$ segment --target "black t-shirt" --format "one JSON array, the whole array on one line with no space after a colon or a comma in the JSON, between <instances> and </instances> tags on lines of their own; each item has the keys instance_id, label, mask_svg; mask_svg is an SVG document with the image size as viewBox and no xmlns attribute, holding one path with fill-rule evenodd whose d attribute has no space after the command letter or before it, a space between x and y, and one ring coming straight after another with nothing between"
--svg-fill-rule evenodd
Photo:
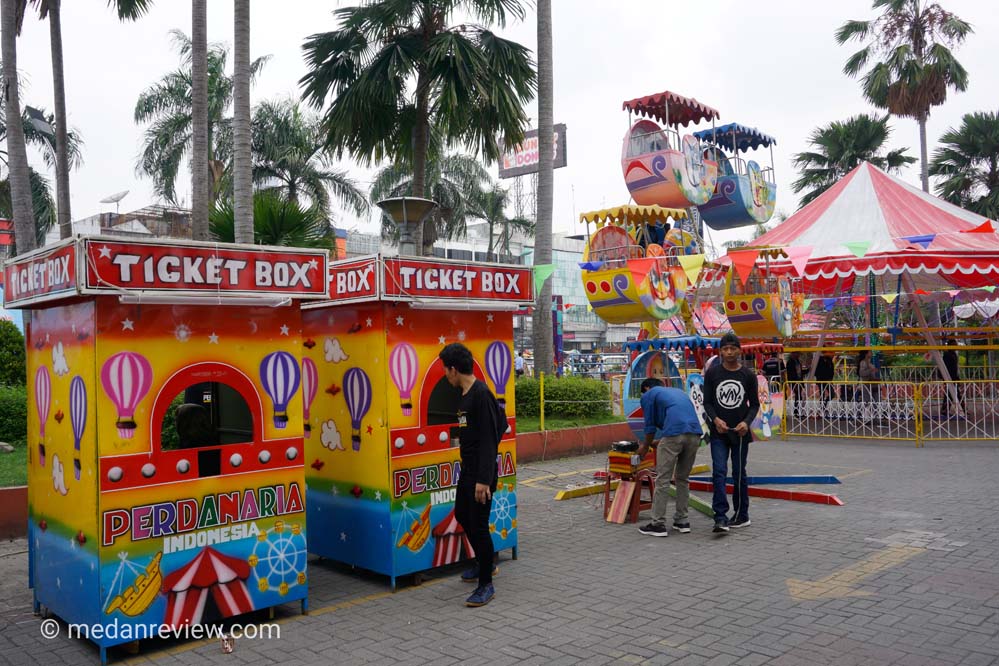
<instances>
[{"instance_id":1,"label":"black t-shirt","mask_svg":"<svg viewBox=\"0 0 999 666\"><path fill-rule=\"evenodd\" d=\"M458 417L461 466L459 482L488 484L494 491L497 484L497 465L496 460L498 445L496 436L497 426L497 414L496 399L483 381L477 379L466 394L462 396L459 403Z\"/></svg>"},{"instance_id":2,"label":"black t-shirt","mask_svg":"<svg viewBox=\"0 0 999 666\"><path fill-rule=\"evenodd\" d=\"M781 375L783 371L783 362L776 358L767 358L762 365L762 374L769 379L772 377Z\"/></svg>"},{"instance_id":3,"label":"black t-shirt","mask_svg":"<svg viewBox=\"0 0 999 666\"><path fill-rule=\"evenodd\" d=\"M787 376L787 380L793 382L802 381L802 367L800 359L792 357L788 359L786 367Z\"/></svg>"},{"instance_id":4,"label":"black t-shirt","mask_svg":"<svg viewBox=\"0 0 999 666\"><path fill-rule=\"evenodd\" d=\"M704 406L712 436L720 437L713 420L719 416L730 428L734 428L741 421L750 426L760 407L757 378L753 371L745 367L741 367L737 370L727 370L722 363L715 363L704 375Z\"/></svg>"},{"instance_id":5,"label":"black t-shirt","mask_svg":"<svg viewBox=\"0 0 999 666\"><path fill-rule=\"evenodd\" d=\"M943 361L948 372L949 376L947 379L954 381L958 380L959 366L959 360L956 351L952 350L948 350L943 353Z\"/></svg>"},{"instance_id":6,"label":"black t-shirt","mask_svg":"<svg viewBox=\"0 0 999 666\"><path fill-rule=\"evenodd\" d=\"M833 359L830 357L823 355L818 360L816 367L814 376L817 381L830 381L834 378L835 370Z\"/></svg>"}]
</instances>

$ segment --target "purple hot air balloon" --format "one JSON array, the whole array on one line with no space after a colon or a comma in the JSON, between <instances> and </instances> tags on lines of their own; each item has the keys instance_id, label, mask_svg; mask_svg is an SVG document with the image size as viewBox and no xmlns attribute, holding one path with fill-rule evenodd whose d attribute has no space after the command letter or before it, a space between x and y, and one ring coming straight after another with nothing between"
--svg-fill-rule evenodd
<instances>
[{"instance_id":1,"label":"purple hot air balloon","mask_svg":"<svg viewBox=\"0 0 999 666\"><path fill-rule=\"evenodd\" d=\"M77 375L71 380L70 389L70 415L74 436L74 472L76 480L80 480L81 473L80 452L80 444L85 430L87 417L87 392L83 378Z\"/></svg>"},{"instance_id":2,"label":"purple hot air balloon","mask_svg":"<svg viewBox=\"0 0 999 666\"><path fill-rule=\"evenodd\" d=\"M38 446L40 465L44 468L46 455L44 439L46 423L50 409L51 401L51 379L47 366L42 365L37 369L35 377L35 404L40 424L40 440Z\"/></svg>"},{"instance_id":3,"label":"purple hot air balloon","mask_svg":"<svg viewBox=\"0 0 999 666\"><path fill-rule=\"evenodd\" d=\"M309 358L303 358L302 365L302 382L304 402L304 433L307 438L311 436L311 427L309 422L310 416L310 408L316 396L318 388L318 370L314 361Z\"/></svg>"},{"instance_id":4,"label":"purple hot air balloon","mask_svg":"<svg viewBox=\"0 0 999 666\"><path fill-rule=\"evenodd\" d=\"M505 408L505 391L511 369L511 353L506 344L500 341L494 341L487 348L485 357L487 374L493 382L499 404Z\"/></svg>"},{"instance_id":5,"label":"purple hot air balloon","mask_svg":"<svg viewBox=\"0 0 999 666\"><path fill-rule=\"evenodd\" d=\"M351 440L353 449L359 452L361 440L361 421L370 408L372 397L372 390L370 380L364 370L355 367L348 370L344 376L344 393L351 420L352 432Z\"/></svg>"},{"instance_id":6,"label":"purple hot air balloon","mask_svg":"<svg viewBox=\"0 0 999 666\"><path fill-rule=\"evenodd\" d=\"M118 409L117 425L119 436L125 439L131 439L137 426L134 416L137 405L147 395L152 383L153 373L151 364L143 355L133 352L119 352L108 358L101 370L101 380L104 390Z\"/></svg>"},{"instance_id":7,"label":"purple hot air balloon","mask_svg":"<svg viewBox=\"0 0 999 666\"><path fill-rule=\"evenodd\" d=\"M260 376L264 389L273 402L274 413L273 420L274 426L281 429L285 428L288 422L287 405L298 389L300 378L298 362L292 354L282 351L277 351L265 356L260 365Z\"/></svg>"},{"instance_id":8,"label":"purple hot air balloon","mask_svg":"<svg viewBox=\"0 0 999 666\"><path fill-rule=\"evenodd\" d=\"M389 355L389 365L390 375L400 394L402 414L409 417L412 413L411 393L415 384L418 372L418 358L416 350L411 344L404 342L395 346Z\"/></svg>"}]
</instances>

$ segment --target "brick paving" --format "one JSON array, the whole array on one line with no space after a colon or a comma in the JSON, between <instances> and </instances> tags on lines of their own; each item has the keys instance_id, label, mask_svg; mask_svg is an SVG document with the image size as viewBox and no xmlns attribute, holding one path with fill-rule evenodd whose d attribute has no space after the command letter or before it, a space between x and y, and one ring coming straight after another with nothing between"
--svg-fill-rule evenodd
<instances>
[{"instance_id":1,"label":"brick paving","mask_svg":"<svg viewBox=\"0 0 999 666\"><path fill-rule=\"evenodd\" d=\"M999 511L991 509L999 470L999 451L994 443L953 442L916 449L905 443L799 439L752 444L749 459L750 474L835 474L844 484L808 488L837 494L846 504L841 507L751 498L752 526L720 537L712 534L710 518L691 511L692 532L655 540L638 533L635 524L611 525L603 522L599 497L554 502L554 491L588 481L605 460L598 455L522 465L519 471L519 560L502 553L495 601L481 609L466 609L461 602L472 590L457 579L458 567L431 574L421 586L404 581L399 593L389 593L388 579L325 561L310 561L310 615L301 616L294 605L279 610L280 640L239 640L233 654L223 654L218 643L143 643L137 656L113 649L111 661L126 664L327 664L380 663L565 664L794 665L845 664L991 664L999 662ZM80 640L42 640L27 584L26 542L19 540L0 544L0 664L94 664L99 658L95 646ZM817 599L794 598L787 579L799 580ZM702 448L697 462L707 462L707 451Z\"/></svg>"}]
</instances>

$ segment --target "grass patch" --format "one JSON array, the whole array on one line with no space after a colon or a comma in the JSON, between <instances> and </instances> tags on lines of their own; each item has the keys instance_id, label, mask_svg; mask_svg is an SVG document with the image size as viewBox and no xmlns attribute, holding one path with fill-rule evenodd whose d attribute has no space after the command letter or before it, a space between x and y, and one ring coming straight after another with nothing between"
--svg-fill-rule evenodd
<instances>
[{"instance_id":1,"label":"grass patch","mask_svg":"<svg viewBox=\"0 0 999 666\"><path fill-rule=\"evenodd\" d=\"M557 430L590 426L621 422L625 421L625 417L612 415L568 418L564 417L545 417L545 430ZM536 416L521 416L517 415L517 432L536 432L540 430L540 419Z\"/></svg>"},{"instance_id":2,"label":"grass patch","mask_svg":"<svg viewBox=\"0 0 999 666\"><path fill-rule=\"evenodd\" d=\"M15 442L11 444L16 448L13 453L0 453L0 487L21 486L27 484L27 445L23 442Z\"/></svg>"}]
</instances>

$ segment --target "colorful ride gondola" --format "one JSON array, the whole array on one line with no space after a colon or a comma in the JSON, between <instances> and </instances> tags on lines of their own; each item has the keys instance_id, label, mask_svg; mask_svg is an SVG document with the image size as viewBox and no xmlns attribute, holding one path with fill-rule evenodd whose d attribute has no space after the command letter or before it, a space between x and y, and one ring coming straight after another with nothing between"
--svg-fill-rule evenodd
<instances>
[{"instance_id":1,"label":"colorful ride gondola","mask_svg":"<svg viewBox=\"0 0 999 666\"><path fill-rule=\"evenodd\" d=\"M754 224L762 224L769 220L774 212L776 192L773 164L772 147L777 140L753 128L732 123L720 127L694 132L693 136L709 145L707 155L718 163L718 176L713 196L707 202L697 205L703 221L712 229L723 230ZM771 165L763 168L754 160L747 161L738 155L759 148L771 148ZM726 156L725 150L732 156Z\"/></svg>"},{"instance_id":2,"label":"colorful ride gondola","mask_svg":"<svg viewBox=\"0 0 999 666\"><path fill-rule=\"evenodd\" d=\"M725 313L734 332L741 337L757 339L785 338L792 336L801 324L803 313L804 296L798 287L799 282L784 275L771 275L767 266L770 259L787 256L781 248L760 248L759 255L764 262L762 266L757 261L744 279L734 267L730 267L726 276L724 301Z\"/></svg>"},{"instance_id":3,"label":"colorful ride gondola","mask_svg":"<svg viewBox=\"0 0 999 666\"><path fill-rule=\"evenodd\" d=\"M640 205L656 205L679 208L707 203L715 189L718 165L705 151L700 139L688 134L681 137L677 127L719 118L718 111L692 98L687 98L668 91L625 101L622 107L632 113L644 117L631 124L623 140L621 164L626 184L633 199Z\"/></svg>"}]
</instances>

